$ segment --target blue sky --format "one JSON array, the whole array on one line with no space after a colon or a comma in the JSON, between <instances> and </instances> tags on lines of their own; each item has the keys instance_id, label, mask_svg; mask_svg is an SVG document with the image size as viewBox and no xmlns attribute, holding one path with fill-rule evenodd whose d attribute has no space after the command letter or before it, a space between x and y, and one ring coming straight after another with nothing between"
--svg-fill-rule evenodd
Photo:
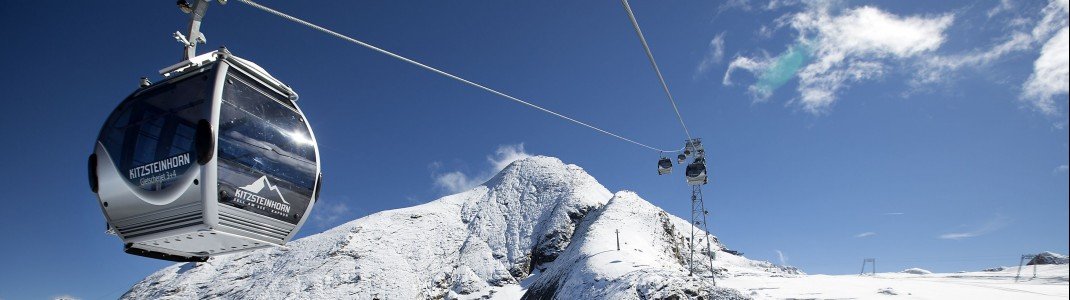
<instances>
[{"instance_id":1,"label":"blue sky","mask_svg":"<svg viewBox=\"0 0 1070 300\"><path fill-rule=\"evenodd\" d=\"M1017 255L1047 250L1068 252L1067 1L1030 1L824 2L731 0L727 2L632 2L632 6L693 133L705 139L713 178L705 189L713 230L727 245L751 257L798 266L809 273L857 273L862 258L875 256L882 271L919 267L946 272L1016 264ZM513 158L540 153L582 166L611 190L629 189L679 217L688 215L688 189L680 175L656 177L656 153L600 134L233 2L210 8L204 28L209 50L224 44L237 55L257 62L296 89L320 142L325 175L323 196L301 237L374 212L419 204L480 182ZM84 163L106 114L146 76L179 60L180 49L169 33L185 28L185 16L170 4L150 1L79 4L18 0L0 7L4 41L2 81L8 115L0 120L9 142L3 150L5 205L0 214L5 239L0 255L7 258L0 274L0 299L37 299L66 295L86 299L113 298L165 263L123 254L117 238L104 234L104 220L86 182ZM519 2L304 2L265 1L270 5L362 40L657 147L678 148L684 137L618 1Z\"/></svg>"}]
</instances>

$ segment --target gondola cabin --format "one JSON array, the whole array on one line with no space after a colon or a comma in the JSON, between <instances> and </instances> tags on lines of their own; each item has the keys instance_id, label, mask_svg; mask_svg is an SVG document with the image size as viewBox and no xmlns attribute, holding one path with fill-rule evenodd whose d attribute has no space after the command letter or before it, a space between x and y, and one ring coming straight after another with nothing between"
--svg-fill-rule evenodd
<instances>
[{"instance_id":1,"label":"gondola cabin","mask_svg":"<svg viewBox=\"0 0 1070 300\"><path fill-rule=\"evenodd\" d=\"M224 49L197 56L162 71L168 75L164 82L145 84L125 99L110 115L102 128L89 161L90 186L98 198L110 231L120 237L127 253L171 261L204 261L211 256L286 244L304 224L318 195L322 177L316 140L307 121L296 103L297 93L255 64L237 57Z\"/></svg>"},{"instance_id":2,"label":"gondola cabin","mask_svg":"<svg viewBox=\"0 0 1070 300\"><path fill-rule=\"evenodd\" d=\"M672 163L670 159L665 157L663 157L659 159L658 164L658 175L663 175L671 173L672 169Z\"/></svg>"},{"instance_id":3,"label":"gondola cabin","mask_svg":"<svg viewBox=\"0 0 1070 300\"><path fill-rule=\"evenodd\" d=\"M707 176L707 171L704 159L696 159L686 167L685 174L687 181L688 185L705 185L708 179Z\"/></svg>"}]
</instances>

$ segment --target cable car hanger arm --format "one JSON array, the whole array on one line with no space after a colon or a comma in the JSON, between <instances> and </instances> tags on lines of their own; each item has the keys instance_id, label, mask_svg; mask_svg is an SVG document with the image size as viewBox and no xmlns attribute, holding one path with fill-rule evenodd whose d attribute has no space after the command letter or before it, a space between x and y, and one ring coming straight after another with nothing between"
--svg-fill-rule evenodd
<instances>
[{"instance_id":1,"label":"cable car hanger arm","mask_svg":"<svg viewBox=\"0 0 1070 300\"><path fill-rule=\"evenodd\" d=\"M207 10L210 0L195 0L192 5L185 0L178 0L177 4L182 11L190 15L188 32L188 36L184 36L179 32L175 31L174 36L176 40L184 45L183 60L189 60L196 56L196 50L197 44L206 42L206 38L200 31L200 26ZM226 0L217 0L222 4L226 4Z\"/></svg>"}]
</instances>

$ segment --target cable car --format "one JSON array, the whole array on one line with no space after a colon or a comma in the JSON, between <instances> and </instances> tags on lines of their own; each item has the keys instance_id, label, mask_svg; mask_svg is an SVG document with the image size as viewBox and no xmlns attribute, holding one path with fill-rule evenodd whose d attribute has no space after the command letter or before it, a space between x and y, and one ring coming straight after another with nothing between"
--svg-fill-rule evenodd
<instances>
[{"instance_id":1,"label":"cable car","mask_svg":"<svg viewBox=\"0 0 1070 300\"><path fill-rule=\"evenodd\" d=\"M237 57L223 49L198 56L172 67L170 79L138 89L119 104L103 125L89 162L90 185L108 222L109 231L122 238L125 252L146 257L175 261L204 261L211 256L285 244L296 234L306 220L319 193L322 179L317 143L309 125L296 103L297 93L253 63Z\"/></svg>"},{"instance_id":2,"label":"cable car","mask_svg":"<svg viewBox=\"0 0 1070 300\"><path fill-rule=\"evenodd\" d=\"M683 164L686 160L686 155L682 154L680 154L677 156L677 160L679 164Z\"/></svg>"},{"instance_id":3,"label":"cable car","mask_svg":"<svg viewBox=\"0 0 1070 300\"><path fill-rule=\"evenodd\" d=\"M672 169L672 163L670 159L665 157L663 157L659 159L658 164L658 174L661 175L667 174L671 173Z\"/></svg>"},{"instance_id":4,"label":"cable car","mask_svg":"<svg viewBox=\"0 0 1070 300\"><path fill-rule=\"evenodd\" d=\"M698 158L691 163L686 167L685 174L686 178L689 185L703 185L707 183L707 172L704 159Z\"/></svg>"}]
</instances>

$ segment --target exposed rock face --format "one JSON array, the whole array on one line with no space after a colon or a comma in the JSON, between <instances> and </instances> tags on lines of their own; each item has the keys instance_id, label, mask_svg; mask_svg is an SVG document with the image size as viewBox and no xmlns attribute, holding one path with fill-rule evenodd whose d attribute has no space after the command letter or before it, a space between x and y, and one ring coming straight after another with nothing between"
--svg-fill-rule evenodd
<instances>
[{"instance_id":1,"label":"exposed rock face","mask_svg":"<svg viewBox=\"0 0 1070 300\"><path fill-rule=\"evenodd\" d=\"M712 235L706 249L705 235L698 235L696 254L696 276L689 276L688 261L691 224L686 221L668 214L630 192L619 192L604 206L589 214L577 228L573 241L558 258L546 268L529 288L523 299L687 299L691 298L716 299L748 299L734 290L716 287L708 277L713 273L724 273L725 269L710 268L710 251L728 256L722 252L723 247ZM617 250L618 238L621 249Z\"/></svg>"},{"instance_id":2,"label":"exposed rock face","mask_svg":"<svg viewBox=\"0 0 1070 300\"><path fill-rule=\"evenodd\" d=\"M1068 264L1070 261L1066 255L1046 251L1035 255L1036 256L1029 261L1027 265L1055 265Z\"/></svg>"},{"instance_id":3,"label":"exposed rock face","mask_svg":"<svg viewBox=\"0 0 1070 300\"><path fill-rule=\"evenodd\" d=\"M903 273L919 275L923 275L932 274L932 272L924 269L918 268L911 268L901 271L901 273Z\"/></svg>"}]
</instances>

